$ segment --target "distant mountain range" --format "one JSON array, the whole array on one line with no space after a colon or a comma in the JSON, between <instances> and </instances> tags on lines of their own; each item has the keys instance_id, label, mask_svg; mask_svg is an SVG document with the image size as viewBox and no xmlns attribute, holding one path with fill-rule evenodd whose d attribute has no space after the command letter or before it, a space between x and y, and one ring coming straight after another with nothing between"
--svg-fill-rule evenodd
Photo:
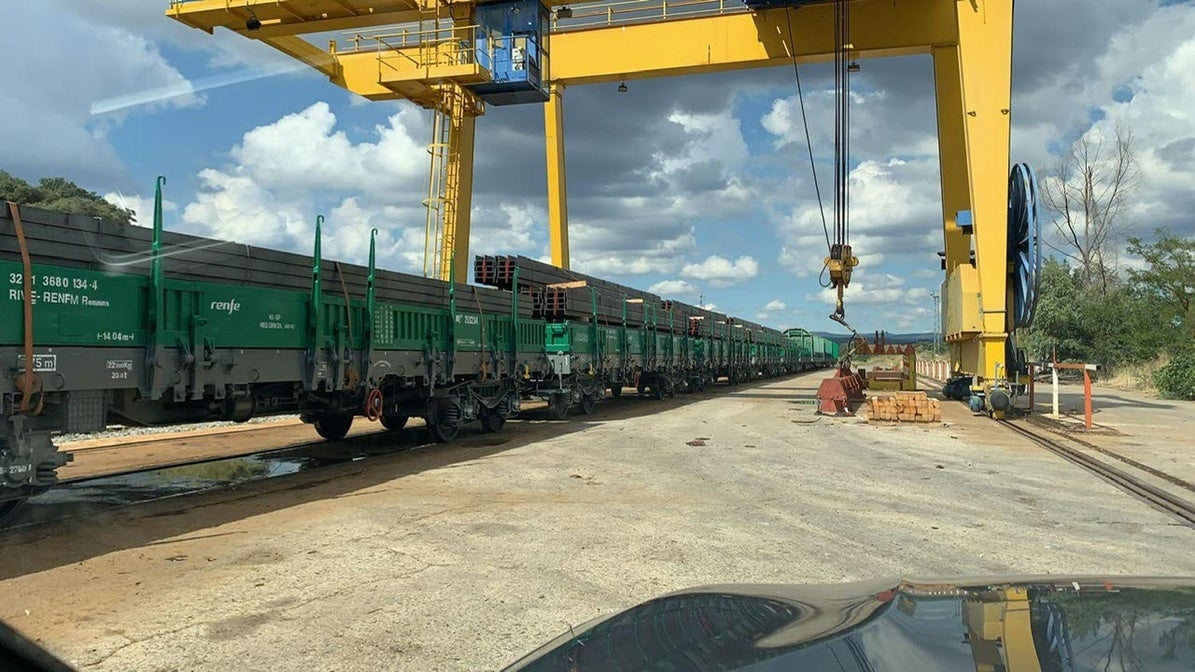
<instances>
[{"instance_id":1,"label":"distant mountain range","mask_svg":"<svg viewBox=\"0 0 1195 672\"><path fill-rule=\"evenodd\" d=\"M921 342L931 342L935 339L933 332L906 333L895 333L889 332L885 334L885 341L887 344L898 345ZM830 339L840 343L846 343L851 339L851 335L830 332L814 331L813 333L821 337ZM874 332L859 332L859 335L869 340L869 342L874 340L875 336Z\"/></svg>"}]
</instances>

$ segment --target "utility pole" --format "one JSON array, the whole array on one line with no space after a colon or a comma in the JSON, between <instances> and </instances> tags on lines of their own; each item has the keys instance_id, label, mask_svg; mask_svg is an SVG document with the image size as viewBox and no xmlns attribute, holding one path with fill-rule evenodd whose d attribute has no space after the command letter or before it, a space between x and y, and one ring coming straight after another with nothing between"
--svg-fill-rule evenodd
<instances>
[{"instance_id":1,"label":"utility pole","mask_svg":"<svg viewBox=\"0 0 1195 672\"><path fill-rule=\"evenodd\" d=\"M934 301L933 342L933 350L935 357L939 355L939 341L941 334L941 315L939 306L940 296L940 292L931 292L930 295Z\"/></svg>"}]
</instances>

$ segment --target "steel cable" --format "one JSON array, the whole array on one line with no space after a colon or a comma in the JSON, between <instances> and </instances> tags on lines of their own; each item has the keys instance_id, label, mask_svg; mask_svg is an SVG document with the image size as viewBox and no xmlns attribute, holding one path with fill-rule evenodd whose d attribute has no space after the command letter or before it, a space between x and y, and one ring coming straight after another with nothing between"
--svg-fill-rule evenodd
<instances>
[{"instance_id":1,"label":"steel cable","mask_svg":"<svg viewBox=\"0 0 1195 672\"><path fill-rule=\"evenodd\" d=\"M828 252L830 252L831 243L813 152L803 93L803 89L798 65L795 40L790 7L786 5L786 23L788 31L789 44L797 90L810 167ZM828 288L828 284L822 286Z\"/></svg>"}]
</instances>

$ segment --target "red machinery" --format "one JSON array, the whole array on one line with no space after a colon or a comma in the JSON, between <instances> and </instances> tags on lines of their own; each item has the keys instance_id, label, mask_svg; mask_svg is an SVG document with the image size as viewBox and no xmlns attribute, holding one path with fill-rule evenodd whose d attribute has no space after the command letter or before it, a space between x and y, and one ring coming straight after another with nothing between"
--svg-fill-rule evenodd
<instances>
[{"instance_id":1,"label":"red machinery","mask_svg":"<svg viewBox=\"0 0 1195 672\"><path fill-rule=\"evenodd\" d=\"M838 367L834 375L823 380L816 395L819 403L818 413L825 415L853 415L855 411L864 400L864 379L858 373L850 371L849 362Z\"/></svg>"}]
</instances>

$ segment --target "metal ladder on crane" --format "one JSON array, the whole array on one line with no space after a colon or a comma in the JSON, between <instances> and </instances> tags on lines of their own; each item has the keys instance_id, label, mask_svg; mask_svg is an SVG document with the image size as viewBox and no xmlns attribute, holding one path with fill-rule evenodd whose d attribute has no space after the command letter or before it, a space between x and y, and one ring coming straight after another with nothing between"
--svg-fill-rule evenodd
<instances>
[{"instance_id":1,"label":"metal ladder on crane","mask_svg":"<svg viewBox=\"0 0 1195 672\"><path fill-rule=\"evenodd\" d=\"M445 106L433 111L432 139L427 148L430 159L429 165L428 194L423 203L426 210L424 266L424 276L441 278L445 262L450 260L456 233L456 195L459 191L460 175L459 127L453 130L463 116L463 93L455 86L448 84L443 92Z\"/></svg>"},{"instance_id":2,"label":"metal ladder on crane","mask_svg":"<svg viewBox=\"0 0 1195 672\"><path fill-rule=\"evenodd\" d=\"M440 99L432 106L432 138L427 148L430 159L427 197L422 201L426 211L425 231L424 276L448 280L462 215L458 211L462 186L462 143L466 118L478 116L485 109L475 95L457 83L446 81L435 87ZM421 38L419 52L420 66L428 68L471 57L459 36L447 0L431 0L422 7L420 22Z\"/></svg>"}]
</instances>

